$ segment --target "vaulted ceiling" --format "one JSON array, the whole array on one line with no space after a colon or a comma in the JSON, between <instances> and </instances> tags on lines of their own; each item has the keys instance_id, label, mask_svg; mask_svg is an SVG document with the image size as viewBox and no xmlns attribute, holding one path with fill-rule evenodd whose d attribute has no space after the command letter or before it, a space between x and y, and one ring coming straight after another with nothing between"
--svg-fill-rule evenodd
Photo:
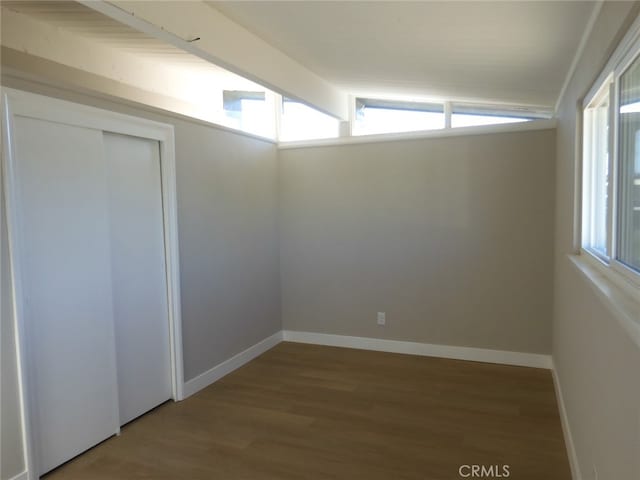
<instances>
[{"instance_id":1,"label":"vaulted ceiling","mask_svg":"<svg viewBox=\"0 0 640 480\"><path fill-rule=\"evenodd\" d=\"M595 6L594 2L567 1L447 1L403 2L309 1L209 1L209 5L338 87L355 94L392 96L443 97L545 106L554 106Z\"/></svg>"},{"instance_id":2,"label":"vaulted ceiling","mask_svg":"<svg viewBox=\"0 0 640 480\"><path fill-rule=\"evenodd\" d=\"M554 107L589 24L601 3L590 1L214 1L69 1L0 0L3 9L10 9L90 41L183 71L187 75L211 76L238 79L230 70L281 93L297 98L338 117L346 118L346 95L416 100L444 99L550 108ZM192 44L183 39L196 37L202 40ZM229 70L214 66L213 61Z\"/></svg>"},{"instance_id":3,"label":"vaulted ceiling","mask_svg":"<svg viewBox=\"0 0 640 480\"><path fill-rule=\"evenodd\" d=\"M198 57L190 54L175 46L150 35L137 30L117 21L73 0L0 0L0 5L4 8L24 14L41 21L72 33L83 39L91 40L119 51L128 53L138 58L160 62L169 67L181 68L190 73L197 74L214 74L219 77L223 76L230 77L234 81L240 83L237 76Z\"/></svg>"}]
</instances>

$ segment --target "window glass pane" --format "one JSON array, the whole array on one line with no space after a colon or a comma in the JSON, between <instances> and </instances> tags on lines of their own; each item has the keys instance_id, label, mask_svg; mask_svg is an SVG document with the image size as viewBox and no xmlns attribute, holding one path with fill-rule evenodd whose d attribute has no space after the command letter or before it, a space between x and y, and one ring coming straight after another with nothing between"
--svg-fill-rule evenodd
<instances>
[{"instance_id":1,"label":"window glass pane","mask_svg":"<svg viewBox=\"0 0 640 480\"><path fill-rule=\"evenodd\" d=\"M636 59L620 78L619 144L619 208L618 231L619 245L618 259L630 267L640 270L640 60Z\"/></svg>"},{"instance_id":2,"label":"window glass pane","mask_svg":"<svg viewBox=\"0 0 640 480\"><path fill-rule=\"evenodd\" d=\"M427 104L395 102L380 100L357 99L356 116L353 128L353 135L362 135L405 132L425 130L441 129L445 127L445 120L443 106L436 104Z\"/></svg>"},{"instance_id":3,"label":"window glass pane","mask_svg":"<svg viewBox=\"0 0 640 480\"><path fill-rule=\"evenodd\" d=\"M223 93L223 103L225 118L225 124L233 128L263 136L269 137L273 136L273 126L274 122L273 103L269 104L266 100L265 91L235 91L225 90Z\"/></svg>"},{"instance_id":4,"label":"window glass pane","mask_svg":"<svg viewBox=\"0 0 640 480\"><path fill-rule=\"evenodd\" d=\"M551 115L540 112L532 112L521 110L517 110L496 106L487 106L472 104L453 103L451 124L453 128L460 127L488 125L530 121L536 118L549 118Z\"/></svg>"},{"instance_id":5,"label":"window glass pane","mask_svg":"<svg viewBox=\"0 0 640 480\"><path fill-rule=\"evenodd\" d=\"M527 118L500 116L476 114L464 114L452 113L452 128L460 127L475 126L499 124L524 122L532 120Z\"/></svg>"},{"instance_id":6,"label":"window glass pane","mask_svg":"<svg viewBox=\"0 0 640 480\"><path fill-rule=\"evenodd\" d=\"M282 110L280 136L279 141L291 141L328 138L335 138L339 136L339 120L301 103L290 99L283 99Z\"/></svg>"},{"instance_id":7,"label":"window glass pane","mask_svg":"<svg viewBox=\"0 0 640 480\"><path fill-rule=\"evenodd\" d=\"M609 149L609 83L607 83L585 111L583 120L584 132L583 155L584 155L583 174L583 246L603 257L608 258L608 234L609 178L609 166L610 162Z\"/></svg>"}]
</instances>

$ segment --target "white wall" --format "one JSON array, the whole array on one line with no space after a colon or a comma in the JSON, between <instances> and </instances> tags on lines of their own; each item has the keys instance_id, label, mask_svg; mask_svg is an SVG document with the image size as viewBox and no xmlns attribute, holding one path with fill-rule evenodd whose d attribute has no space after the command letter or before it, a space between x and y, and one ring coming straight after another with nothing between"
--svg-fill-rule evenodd
<instances>
[{"instance_id":1,"label":"white wall","mask_svg":"<svg viewBox=\"0 0 640 480\"><path fill-rule=\"evenodd\" d=\"M535 131L281 150L280 155L281 255L284 329L524 352L549 353L551 348L552 267L555 130ZM378 310L387 312L387 326L381 327L375 323Z\"/></svg>"},{"instance_id":2,"label":"white wall","mask_svg":"<svg viewBox=\"0 0 640 480\"><path fill-rule=\"evenodd\" d=\"M576 107L591 86L627 25L634 19L638 11L638 2L605 2L560 108L557 141L557 207L556 212L554 317L553 328L553 353L556 370L561 387L583 480L593 480L593 466L598 470L598 480L627 480L640 478L640 377L637 370L640 365L640 349L632 342L615 317L590 286L589 281L569 261L567 254L573 253L575 127Z\"/></svg>"}]
</instances>

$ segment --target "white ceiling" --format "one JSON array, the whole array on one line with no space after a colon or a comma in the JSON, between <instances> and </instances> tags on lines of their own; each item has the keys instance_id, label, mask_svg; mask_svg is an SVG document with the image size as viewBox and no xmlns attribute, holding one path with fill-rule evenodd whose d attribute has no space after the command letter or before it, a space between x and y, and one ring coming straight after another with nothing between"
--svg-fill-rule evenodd
<instances>
[{"instance_id":1,"label":"white ceiling","mask_svg":"<svg viewBox=\"0 0 640 480\"><path fill-rule=\"evenodd\" d=\"M417 98L439 97L552 107L556 101L594 7L594 2L570 1L501 1L361 2L291 1L210 1L211 6L330 82L356 95L406 96Z\"/></svg>"},{"instance_id":2,"label":"white ceiling","mask_svg":"<svg viewBox=\"0 0 640 480\"><path fill-rule=\"evenodd\" d=\"M554 106L595 4L581 1L426 1L422 2L338 1L209 1L208 4L339 88L356 95L416 99L439 98L549 107ZM154 37L137 31L74 1L1 1L3 6L121 51L173 67L220 77L242 85L240 77ZM242 88L250 88L251 81L246 83Z\"/></svg>"},{"instance_id":3,"label":"white ceiling","mask_svg":"<svg viewBox=\"0 0 640 480\"><path fill-rule=\"evenodd\" d=\"M134 29L85 6L70 0L64 1L0 0L2 8L6 8L70 32L82 39L87 39L138 58L160 63L166 67L197 75L205 75L209 78L214 78L221 84L233 85L233 88L244 89L261 89L257 84L161 40Z\"/></svg>"},{"instance_id":4,"label":"white ceiling","mask_svg":"<svg viewBox=\"0 0 640 480\"><path fill-rule=\"evenodd\" d=\"M184 58L184 52L155 38L130 28L78 3L71 1L44 1L2 0L2 7L16 11L74 33L80 36L96 40L100 43L116 47L134 53L152 56L156 55L161 56L169 55L175 56L178 61L182 60L190 61Z\"/></svg>"}]
</instances>

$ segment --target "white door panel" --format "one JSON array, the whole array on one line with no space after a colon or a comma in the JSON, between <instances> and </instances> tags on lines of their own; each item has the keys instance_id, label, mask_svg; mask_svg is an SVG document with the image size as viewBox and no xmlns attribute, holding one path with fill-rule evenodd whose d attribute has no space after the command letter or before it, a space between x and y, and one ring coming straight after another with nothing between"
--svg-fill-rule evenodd
<instances>
[{"instance_id":1,"label":"white door panel","mask_svg":"<svg viewBox=\"0 0 640 480\"><path fill-rule=\"evenodd\" d=\"M114 337L107 176L102 131L17 116L14 124L16 163L17 196L20 207L18 215L21 227L23 284L25 297L24 319L27 336L29 379L32 393L35 437L39 472L43 473L68 460L118 431L118 413Z\"/></svg>"},{"instance_id":2,"label":"white door panel","mask_svg":"<svg viewBox=\"0 0 640 480\"><path fill-rule=\"evenodd\" d=\"M124 424L171 398L172 393L169 327L165 259L159 142L123 135L104 133L105 155L109 170L111 243L116 345L118 373L120 424Z\"/></svg>"}]
</instances>

